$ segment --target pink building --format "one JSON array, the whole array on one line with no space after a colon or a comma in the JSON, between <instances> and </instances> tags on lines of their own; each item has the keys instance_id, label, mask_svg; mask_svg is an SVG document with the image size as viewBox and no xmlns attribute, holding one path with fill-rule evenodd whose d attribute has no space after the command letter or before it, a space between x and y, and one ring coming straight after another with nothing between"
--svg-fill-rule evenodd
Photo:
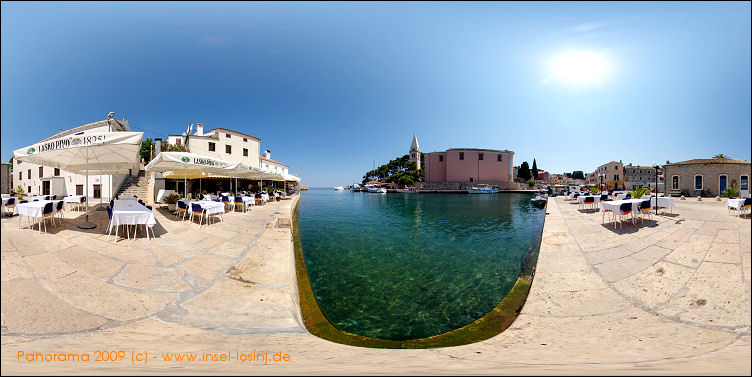
<instances>
[{"instance_id":1,"label":"pink building","mask_svg":"<svg viewBox=\"0 0 752 377\"><path fill-rule=\"evenodd\" d=\"M478 149L470 148L453 148L445 151L426 153L424 159L425 165L424 170L426 183L438 183L443 182L466 183L475 182L495 184L513 182L513 158L514 152L506 150Z\"/></svg>"}]
</instances>

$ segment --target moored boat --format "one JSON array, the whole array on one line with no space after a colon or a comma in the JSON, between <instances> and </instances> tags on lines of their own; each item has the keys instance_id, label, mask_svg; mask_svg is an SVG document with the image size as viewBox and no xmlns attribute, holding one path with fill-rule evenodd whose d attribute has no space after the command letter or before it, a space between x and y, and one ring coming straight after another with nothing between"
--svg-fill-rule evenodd
<instances>
[{"instance_id":1,"label":"moored boat","mask_svg":"<svg viewBox=\"0 0 752 377\"><path fill-rule=\"evenodd\" d=\"M386 188L379 186L381 185L371 184L366 184L365 187L368 192L375 193L387 193L387 192Z\"/></svg>"},{"instance_id":2,"label":"moored boat","mask_svg":"<svg viewBox=\"0 0 752 377\"><path fill-rule=\"evenodd\" d=\"M396 192L399 193L416 193L418 192L415 188L411 187L407 187L409 188L401 189L396 189Z\"/></svg>"},{"instance_id":3,"label":"moored boat","mask_svg":"<svg viewBox=\"0 0 752 377\"><path fill-rule=\"evenodd\" d=\"M483 194L498 193L499 189L495 187L487 184L480 184L482 185L472 186L467 188L468 193L473 194Z\"/></svg>"},{"instance_id":4,"label":"moored boat","mask_svg":"<svg viewBox=\"0 0 752 377\"><path fill-rule=\"evenodd\" d=\"M344 190L344 187L342 186L336 186L335 185L334 190L341 191L339 190Z\"/></svg>"},{"instance_id":5,"label":"moored boat","mask_svg":"<svg viewBox=\"0 0 752 377\"><path fill-rule=\"evenodd\" d=\"M533 198L532 197L531 202L534 206L542 208L547 202L547 197L538 194Z\"/></svg>"}]
</instances>

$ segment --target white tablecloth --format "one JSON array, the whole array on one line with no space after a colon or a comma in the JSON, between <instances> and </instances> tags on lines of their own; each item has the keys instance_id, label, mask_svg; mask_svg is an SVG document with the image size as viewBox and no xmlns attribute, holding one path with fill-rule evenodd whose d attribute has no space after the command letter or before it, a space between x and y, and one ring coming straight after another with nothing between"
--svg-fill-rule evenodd
<instances>
[{"instance_id":1,"label":"white tablecloth","mask_svg":"<svg viewBox=\"0 0 752 377\"><path fill-rule=\"evenodd\" d=\"M586 196L580 196L577 198L578 202L578 203L583 204L586 197L593 197L595 203L599 203L600 199L600 195L594 195L596 196L590 195Z\"/></svg>"},{"instance_id":2,"label":"white tablecloth","mask_svg":"<svg viewBox=\"0 0 752 377\"><path fill-rule=\"evenodd\" d=\"M112 204L114 205L111 224L109 229L111 230L112 226L121 225L145 224L146 226L153 227L156 223L154 215L149 209L135 201L131 200L117 200Z\"/></svg>"},{"instance_id":3,"label":"white tablecloth","mask_svg":"<svg viewBox=\"0 0 752 377\"><path fill-rule=\"evenodd\" d=\"M83 199L84 195L70 195L72 196L67 196L63 198L63 201L67 203L80 203L82 197Z\"/></svg>"},{"instance_id":4,"label":"white tablecloth","mask_svg":"<svg viewBox=\"0 0 752 377\"><path fill-rule=\"evenodd\" d=\"M743 198L739 199L728 199L727 202L727 207L730 207L735 209L738 210L742 207L743 204L745 199Z\"/></svg>"},{"instance_id":5,"label":"white tablecloth","mask_svg":"<svg viewBox=\"0 0 752 377\"><path fill-rule=\"evenodd\" d=\"M197 201L188 201L182 200L187 206L189 211L191 211L191 204L195 203L201 206L203 210L205 210L207 214L212 215L210 214L225 213L225 207L223 202L219 202L203 200Z\"/></svg>"},{"instance_id":6,"label":"white tablecloth","mask_svg":"<svg viewBox=\"0 0 752 377\"><path fill-rule=\"evenodd\" d=\"M627 199L623 200L605 201L599 203L599 207L601 211L611 211L615 213L619 213L621 204L626 203L632 203L632 210L634 214L639 208L640 203L645 200L639 199Z\"/></svg>"},{"instance_id":7,"label":"white tablecloth","mask_svg":"<svg viewBox=\"0 0 752 377\"><path fill-rule=\"evenodd\" d=\"M32 196L31 200L29 201L36 201L49 200L51 196L49 195L41 195L37 196Z\"/></svg>"},{"instance_id":8,"label":"white tablecloth","mask_svg":"<svg viewBox=\"0 0 752 377\"><path fill-rule=\"evenodd\" d=\"M670 197L658 197L657 200L657 206L661 208L666 208L673 207L674 205L674 199ZM651 207L655 207L656 205L656 199L655 197L651 197Z\"/></svg>"},{"instance_id":9,"label":"white tablecloth","mask_svg":"<svg viewBox=\"0 0 752 377\"><path fill-rule=\"evenodd\" d=\"M137 201L138 199L137 197L129 195L119 195L118 198L118 200L133 200Z\"/></svg>"},{"instance_id":10,"label":"white tablecloth","mask_svg":"<svg viewBox=\"0 0 752 377\"><path fill-rule=\"evenodd\" d=\"M17 204L14 208L14 215L23 215L31 217L39 218L43 217L43 207L48 203L53 202L53 213L56 209L56 203L61 201L59 200L52 201L48 200L40 200L40 201Z\"/></svg>"}]
</instances>

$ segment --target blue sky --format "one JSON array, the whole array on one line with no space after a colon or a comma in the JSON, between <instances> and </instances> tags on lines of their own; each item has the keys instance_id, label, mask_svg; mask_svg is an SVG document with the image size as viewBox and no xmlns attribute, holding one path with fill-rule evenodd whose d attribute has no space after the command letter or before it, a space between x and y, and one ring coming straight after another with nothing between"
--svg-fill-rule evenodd
<instances>
[{"instance_id":1,"label":"blue sky","mask_svg":"<svg viewBox=\"0 0 752 377\"><path fill-rule=\"evenodd\" d=\"M36 3L2 2L1 160L8 161L13 151L66 128L104 119L110 110L152 138L182 132L190 122L203 122L207 129L222 127L256 135L275 160L284 162L310 186L345 185L359 180L367 169L407 153L414 132L424 152L460 147L507 149L515 151L515 165L536 159L538 167L554 172L593 171L599 164L613 160L642 164L710 157L718 152L750 161L750 2L522 3L385 3L243 3L135 3ZM570 51L584 51L598 55L606 68L599 79L581 84L555 74L557 57Z\"/></svg>"}]
</instances>

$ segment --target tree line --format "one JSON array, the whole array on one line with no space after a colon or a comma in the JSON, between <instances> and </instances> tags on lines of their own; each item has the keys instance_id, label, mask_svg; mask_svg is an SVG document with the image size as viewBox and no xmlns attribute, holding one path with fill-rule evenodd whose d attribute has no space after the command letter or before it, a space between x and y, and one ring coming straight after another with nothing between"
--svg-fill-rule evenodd
<instances>
[{"instance_id":1,"label":"tree line","mask_svg":"<svg viewBox=\"0 0 752 377\"><path fill-rule=\"evenodd\" d=\"M409 155L407 155L391 160L387 163L365 173L362 180L363 185L368 181L393 182L401 186L410 186L419 181L422 181L424 177L423 169L417 169L416 162L409 161Z\"/></svg>"}]
</instances>

